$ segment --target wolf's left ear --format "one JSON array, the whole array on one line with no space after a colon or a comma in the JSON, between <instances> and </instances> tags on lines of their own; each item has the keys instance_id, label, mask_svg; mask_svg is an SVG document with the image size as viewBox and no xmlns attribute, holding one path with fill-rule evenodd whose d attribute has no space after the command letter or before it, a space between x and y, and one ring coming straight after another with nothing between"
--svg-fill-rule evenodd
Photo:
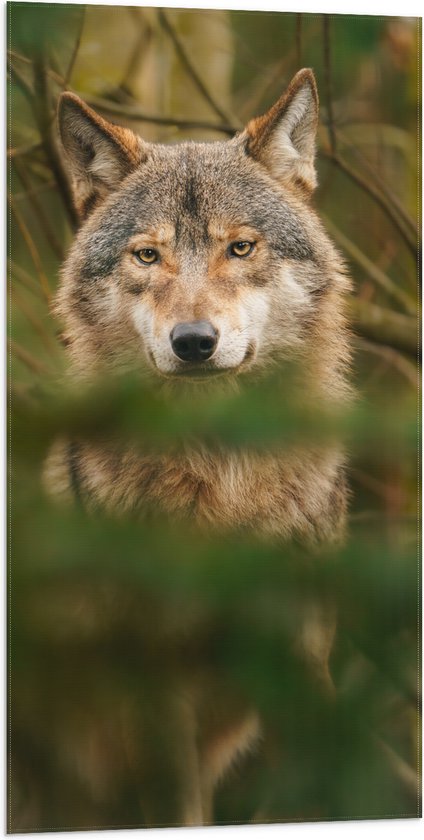
<instances>
[{"instance_id":1,"label":"wolf's left ear","mask_svg":"<svg viewBox=\"0 0 424 840\"><path fill-rule=\"evenodd\" d=\"M296 74L285 93L265 115L255 118L249 122L242 136L245 140L247 153L260 162L268 169L271 175L281 182L301 186L308 192L312 192L317 183L314 163L316 134L318 123L318 96L314 73L309 69L303 69Z\"/></svg>"},{"instance_id":2,"label":"wolf's left ear","mask_svg":"<svg viewBox=\"0 0 424 840\"><path fill-rule=\"evenodd\" d=\"M79 214L83 218L110 192L118 188L121 182L146 156L145 143L130 130L113 124L107 121L89 107L76 95L66 91L60 97L58 109L58 117L61 140L69 162L75 202Z\"/></svg>"}]
</instances>

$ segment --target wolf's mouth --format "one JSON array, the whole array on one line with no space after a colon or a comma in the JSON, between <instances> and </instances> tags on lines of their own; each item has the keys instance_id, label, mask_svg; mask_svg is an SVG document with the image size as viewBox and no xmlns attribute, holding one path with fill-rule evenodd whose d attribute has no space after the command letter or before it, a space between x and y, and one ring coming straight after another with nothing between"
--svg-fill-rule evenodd
<instances>
[{"instance_id":1,"label":"wolf's mouth","mask_svg":"<svg viewBox=\"0 0 424 840\"><path fill-rule=\"evenodd\" d=\"M149 350L149 357L152 364L156 371L163 377L168 379L177 380L204 381L230 375L237 375L248 367L255 355L256 349L254 344L250 343L247 348L245 355L241 363L237 366L225 367L216 367L211 363L206 363L189 366L184 363L180 368L174 371L166 372L160 369L156 363L153 354Z\"/></svg>"}]
</instances>

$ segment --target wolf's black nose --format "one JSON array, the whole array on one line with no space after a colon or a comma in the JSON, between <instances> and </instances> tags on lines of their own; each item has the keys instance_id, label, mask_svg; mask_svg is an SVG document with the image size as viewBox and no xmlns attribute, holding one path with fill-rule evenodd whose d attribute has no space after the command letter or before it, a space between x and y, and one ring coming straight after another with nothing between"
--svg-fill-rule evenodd
<instances>
[{"instance_id":1,"label":"wolf's black nose","mask_svg":"<svg viewBox=\"0 0 424 840\"><path fill-rule=\"evenodd\" d=\"M173 329L170 335L171 346L176 356L183 361L192 362L198 362L205 361L211 357L216 347L218 339L218 333L210 322L206 321L196 321L177 324Z\"/></svg>"}]
</instances>

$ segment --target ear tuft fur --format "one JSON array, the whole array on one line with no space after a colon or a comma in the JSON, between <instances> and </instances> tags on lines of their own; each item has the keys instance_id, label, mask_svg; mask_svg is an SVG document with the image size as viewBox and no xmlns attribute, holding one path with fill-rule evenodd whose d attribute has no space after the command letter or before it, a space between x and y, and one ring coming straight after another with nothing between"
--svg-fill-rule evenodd
<instances>
[{"instance_id":1,"label":"ear tuft fur","mask_svg":"<svg viewBox=\"0 0 424 840\"><path fill-rule=\"evenodd\" d=\"M318 94L314 75L311 69L306 68L299 71L292 80L287 90L266 114L250 121L245 131L247 153L260 162L267 168L272 176L284 183L300 186L310 193L317 184L314 162L316 133L318 124Z\"/></svg>"},{"instance_id":2,"label":"ear tuft fur","mask_svg":"<svg viewBox=\"0 0 424 840\"><path fill-rule=\"evenodd\" d=\"M61 140L70 165L76 207L82 217L86 216L108 193L118 188L121 182L146 156L145 143L130 130L113 124L104 119L83 102L77 95L66 91L59 99L58 117Z\"/></svg>"}]
</instances>

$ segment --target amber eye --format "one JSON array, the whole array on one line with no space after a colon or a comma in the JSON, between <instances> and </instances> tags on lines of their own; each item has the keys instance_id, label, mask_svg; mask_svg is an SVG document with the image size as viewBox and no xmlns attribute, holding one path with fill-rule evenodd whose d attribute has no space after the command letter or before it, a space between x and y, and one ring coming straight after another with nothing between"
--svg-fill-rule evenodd
<instances>
[{"instance_id":1,"label":"amber eye","mask_svg":"<svg viewBox=\"0 0 424 840\"><path fill-rule=\"evenodd\" d=\"M231 244L229 249L231 256L241 257L245 257L249 255L252 251L254 247L254 243L247 241L242 241L238 242L235 242Z\"/></svg>"},{"instance_id":2,"label":"amber eye","mask_svg":"<svg viewBox=\"0 0 424 840\"><path fill-rule=\"evenodd\" d=\"M134 252L135 255L138 261L143 264L149 265L157 261L158 261L159 257L158 253L155 249L147 248L143 248L138 251Z\"/></svg>"}]
</instances>

